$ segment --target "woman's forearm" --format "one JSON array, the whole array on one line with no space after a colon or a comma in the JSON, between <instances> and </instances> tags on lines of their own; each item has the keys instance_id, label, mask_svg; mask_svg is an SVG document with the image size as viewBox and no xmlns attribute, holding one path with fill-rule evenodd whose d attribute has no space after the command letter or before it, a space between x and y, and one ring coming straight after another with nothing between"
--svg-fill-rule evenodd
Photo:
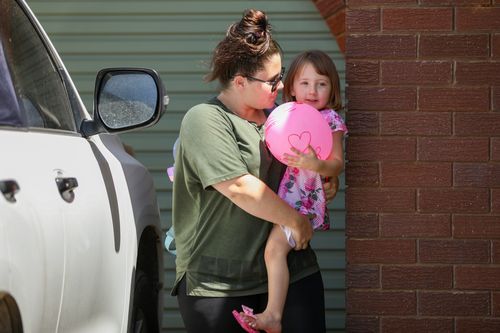
<instances>
[{"instance_id":1,"label":"woman's forearm","mask_svg":"<svg viewBox=\"0 0 500 333\"><path fill-rule=\"evenodd\" d=\"M248 174L236 178L213 185L214 188L228 198L235 204L247 212L255 216L273 223L294 228L301 220L301 215L278 196L261 180L254 176Z\"/></svg>"}]
</instances>

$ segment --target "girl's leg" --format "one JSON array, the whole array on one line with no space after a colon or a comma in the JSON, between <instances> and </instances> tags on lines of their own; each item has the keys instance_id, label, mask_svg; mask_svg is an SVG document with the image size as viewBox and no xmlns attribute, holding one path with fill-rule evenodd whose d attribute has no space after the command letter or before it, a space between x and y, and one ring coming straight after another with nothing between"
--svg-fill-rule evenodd
<instances>
[{"instance_id":1,"label":"girl's leg","mask_svg":"<svg viewBox=\"0 0 500 333\"><path fill-rule=\"evenodd\" d=\"M245 304L259 311L261 309L262 300L264 295L260 295L237 297L208 297L186 296L186 283L184 278L179 285L177 299L179 304L179 308L187 333L241 333L242 329L233 317L232 310L241 308L241 304Z\"/></svg>"},{"instance_id":2,"label":"girl's leg","mask_svg":"<svg viewBox=\"0 0 500 333\"><path fill-rule=\"evenodd\" d=\"M289 284L289 273L287 263L287 255L292 248L288 243L284 232L279 225L275 225L270 234L267 241L264 255L268 277L268 301L267 306L264 312L256 315L255 328L263 330L267 332L281 332L281 321Z\"/></svg>"}]
</instances>

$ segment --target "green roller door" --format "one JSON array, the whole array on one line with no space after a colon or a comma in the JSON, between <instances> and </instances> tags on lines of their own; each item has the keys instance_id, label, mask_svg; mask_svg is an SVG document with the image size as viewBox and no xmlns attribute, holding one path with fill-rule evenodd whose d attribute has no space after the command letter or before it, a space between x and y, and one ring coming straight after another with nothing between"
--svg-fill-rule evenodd
<instances>
[{"instance_id":1,"label":"green roller door","mask_svg":"<svg viewBox=\"0 0 500 333\"><path fill-rule=\"evenodd\" d=\"M148 167L154 177L160 205L164 230L171 225L171 184L165 172L166 168L173 164L172 149L183 115L190 106L203 101L214 94L215 85L202 82L211 53L216 44L222 37L229 23L238 20L245 8L256 8L266 11L273 26L274 35L284 49L286 66L295 55L306 49L321 49L329 53L338 67L343 84L345 69L344 60L331 33L311 0L223 1L162 0L150 1L123 1L116 0L94 1L54 1L30 0L29 4L45 28L64 61L88 109L92 110L92 97L96 72L103 67L131 66L155 68L160 74L170 96L170 106L158 125L141 132L127 134L122 136L123 141L133 148L136 157ZM330 206L333 225L333 230L315 233L313 245L318 254L326 289L326 311L328 332L340 332L344 330L345 309L344 284L345 278L344 233L345 219L343 189ZM174 276L174 258L165 253L165 284L163 332L184 332L181 318L177 309L176 299L168 295Z\"/></svg>"}]
</instances>

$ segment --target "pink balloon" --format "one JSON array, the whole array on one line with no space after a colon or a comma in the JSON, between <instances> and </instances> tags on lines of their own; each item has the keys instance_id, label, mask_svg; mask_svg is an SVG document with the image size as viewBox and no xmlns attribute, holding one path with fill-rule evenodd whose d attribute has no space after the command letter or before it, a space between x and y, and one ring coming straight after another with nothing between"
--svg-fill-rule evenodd
<instances>
[{"instance_id":1,"label":"pink balloon","mask_svg":"<svg viewBox=\"0 0 500 333\"><path fill-rule=\"evenodd\" d=\"M332 147L332 135L330 127L319 111L313 107L306 104L294 102L287 102L277 107L272 111L267 120L265 126L265 140L269 149L274 156L283 163L283 154L287 153L291 155L295 155L290 149L292 146L301 151L306 152L308 146L314 147L317 157L324 160L329 157Z\"/></svg>"}]
</instances>

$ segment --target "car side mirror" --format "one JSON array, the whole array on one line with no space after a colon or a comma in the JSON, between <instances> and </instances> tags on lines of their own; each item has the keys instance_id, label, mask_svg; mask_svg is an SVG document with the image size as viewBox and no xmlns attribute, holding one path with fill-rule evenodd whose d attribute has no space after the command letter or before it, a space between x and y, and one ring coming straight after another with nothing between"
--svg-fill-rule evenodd
<instances>
[{"instance_id":1,"label":"car side mirror","mask_svg":"<svg viewBox=\"0 0 500 333\"><path fill-rule=\"evenodd\" d=\"M154 70L139 68L110 68L101 70L97 75L94 97L94 121L85 120L82 126L82 130L86 136L106 131L110 133L121 133L135 129L148 127L158 122L163 114L168 102L168 96L166 96L162 82L158 74Z\"/></svg>"}]
</instances>

